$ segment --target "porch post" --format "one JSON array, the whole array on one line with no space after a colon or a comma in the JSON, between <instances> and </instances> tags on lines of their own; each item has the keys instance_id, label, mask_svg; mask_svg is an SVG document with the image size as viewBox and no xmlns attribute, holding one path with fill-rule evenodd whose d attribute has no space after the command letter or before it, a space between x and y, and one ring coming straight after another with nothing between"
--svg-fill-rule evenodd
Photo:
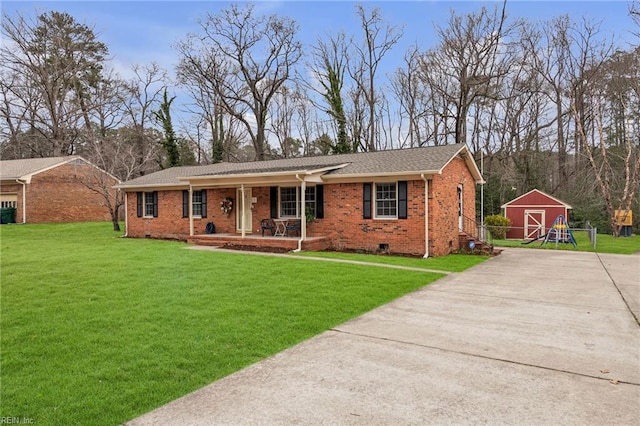
<instances>
[{"instance_id":1,"label":"porch post","mask_svg":"<svg viewBox=\"0 0 640 426\"><path fill-rule=\"evenodd\" d=\"M22 224L26 223L26 216L27 218L26 211L26 207L27 209L26 202L26 182L18 180L18 182L22 184Z\"/></svg>"},{"instance_id":2,"label":"porch post","mask_svg":"<svg viewBox=\"0 0 640 426\"><path fill-rule=\"evenodd\" d=\"M245 239L245 193L244 184L241 184L241 212L240 219L241 237Z\"/></svg>"},{"instance_id":3,"label":"porch post","mask_svg":"<svg viewBox=\"0 0 640 426\"><path fill-rule=\"evenodd\" d=\"M305 195L306 189L306 181L302 179L301 185L301 189L300 202L302 211L301 212L301 239L302 241L306 240L306 193Z\"/></svg>"},{"instance_id":4,"label":"porch post","mask_svg":"<svg viewBox=\"0 0 640 426\"><path fill-rule=\"evenodd\" d=\"M190 229L189 230L189 234L190 236L194 236L194 225L192 208L193 204L193 190L191 184L189 186L188 206L189 224Z\"/></svg>"}]
</instances>

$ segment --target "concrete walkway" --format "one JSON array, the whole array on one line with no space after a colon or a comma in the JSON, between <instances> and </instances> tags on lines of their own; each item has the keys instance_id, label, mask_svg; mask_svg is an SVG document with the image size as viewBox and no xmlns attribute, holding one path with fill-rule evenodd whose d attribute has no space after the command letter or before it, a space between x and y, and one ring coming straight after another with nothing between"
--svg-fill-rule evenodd
<instances>
[{"instance_id":1,"label":"concrete walkway","mask_svg":"<svg viewBox=\"0 0 640 426\"><path fill-rule=\"evenodd\" d=\"M640 255L629 256L527 249L506 249L503 254L465 272L448 276L433 284L368 313L131 421L129 425L355 424L360 425L460 424L551 425L640 425L640 296Z\"/></svg>"}]
</instances>

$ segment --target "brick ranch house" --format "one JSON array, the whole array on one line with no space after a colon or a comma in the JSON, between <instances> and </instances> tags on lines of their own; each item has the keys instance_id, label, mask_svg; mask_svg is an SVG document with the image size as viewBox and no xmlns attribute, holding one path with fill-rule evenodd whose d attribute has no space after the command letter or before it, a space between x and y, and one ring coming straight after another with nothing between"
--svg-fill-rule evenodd
<instances>
[{"instance_id":1,"label":"brick ranch house","mask_svg":"<svg viewBox=\"0 0 640 426\"><path fill-rule=\"evenodd\" d=\"M482 177L465 143L442 146L240 163L221 163L203 166L175 167L134 179L116 186L126 192L126 233L127 237L177 239L199 244L221 245L269 246L297 250L333 249L429 256L446 255L458 249L459 234L463 229L465 216L475 222L475 190ZM270 219L299 222L299 230L283 237L273 237L269 229L262 237L261 220ZM207 235L206 229L209 222L214 224L215 233ZM227 213L221 210L226 201L231 210ZM305 213L314 217L309 222L305 221Z\"/></svg>"},{"instance_id":2,"label":"brick ranch house","mask_svg":"<svg viewBox=\"0 0 640 426\"><path fill-rule=\"evenodd\" d=\"M117 179L78 156L6 160L0 161L0 196L2 207L16 207L16 223L42 223L96 221L106 221L111 219L109 211L105 206L103 197L85 186L83 182L98 177L113 186L119 183Z\"/></svg>"}]
</instances>

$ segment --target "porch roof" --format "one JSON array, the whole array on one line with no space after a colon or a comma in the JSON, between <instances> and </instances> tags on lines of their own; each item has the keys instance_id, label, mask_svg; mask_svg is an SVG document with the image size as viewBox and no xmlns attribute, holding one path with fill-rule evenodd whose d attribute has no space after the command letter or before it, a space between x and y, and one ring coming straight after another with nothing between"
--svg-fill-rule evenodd
<instances>
[{"instance_id":1,"label":"porch roof","mask_svg":"<svg viewBox=\"0 0 640 426\"><path fill-rule=\"evenodd\" d=\"M416 148L323 156L293 158L255 162L233 163L220 163L203 166L174 167L125 182L117 187L127 190L146 188L155 188L172 187L176 189L196 185L273 184L284 182L294 182L302 178L309 182L352 181L374 177L397 176L412 176L440 174L446 165L459 155L465 160L476 182L481 183L482 177L465 144L450 145Z\"/></svg>"}]
</instances>

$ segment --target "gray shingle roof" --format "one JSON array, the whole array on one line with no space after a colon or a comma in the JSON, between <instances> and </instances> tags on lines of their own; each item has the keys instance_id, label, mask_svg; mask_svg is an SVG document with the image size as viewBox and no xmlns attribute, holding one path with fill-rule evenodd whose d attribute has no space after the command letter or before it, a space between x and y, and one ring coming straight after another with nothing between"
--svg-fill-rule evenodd
<instances>
[{"instance_id":1,"label":"gray shingle roof","mask_svg":"<svg viewBox=\"0 0 640 426\"><path fill-rule=\"evenodd\" d=\"M36 173L77 158L77 156L59 157L39 158L10 160L4 160L0 161L0 179L5 180L19 179L25 176Z\"/></svg>"},{"instance_id":2,"label":"gray shingle roof","mask_svg":"<svg viewBox=\"0 0 640 426\"><path fill-rule=\"evenodd\" d=\"M202 176L222 176L277 172L314 170L335 167L325 174L332 176L345 176L423 173L439 171L466 145L454 144L439 146L359 153L293 158L255 162L233 163L219 163L210 165L175 167L140 177L123 183L119 187L162 186L179 185L183 186L188 183L178 178ZM336 166L347 164L340 168Z\"/></svg>"}]
</instances>

